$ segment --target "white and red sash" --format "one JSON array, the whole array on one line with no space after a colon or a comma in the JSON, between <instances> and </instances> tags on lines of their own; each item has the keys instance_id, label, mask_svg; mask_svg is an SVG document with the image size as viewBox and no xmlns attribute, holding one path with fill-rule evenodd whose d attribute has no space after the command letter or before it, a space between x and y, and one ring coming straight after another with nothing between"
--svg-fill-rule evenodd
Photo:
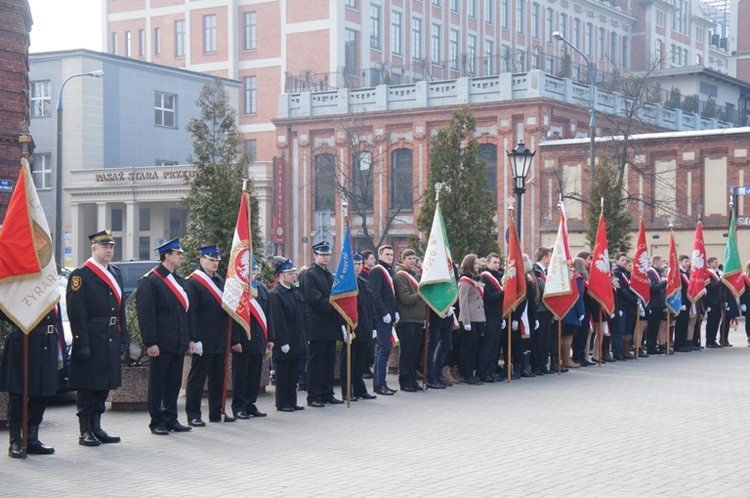
<instances>
[{"instance_id":1,"label":"white and red sash","mask_svg":"<svg viewBox=\"0 0 750 498\"><path fill-rule=\"evenodd\" d=\"M481 276L485 276L496 289L501 292L504 290L502 286L498 280L492 273L488 271L484 271Z\"/></svg>"},{"instance_id":2,"label":"white and red sash","mask_svg":"<svg viewBox=\"0 0 750 498\"><path fill-rule=\"evenodd\" d=\"M661 274L653 267L649 267L648 272L650 273L659 281L662 279Z\"/></svg>"},{"instance_id":3,"label":"white and red sash","mask_svg":"<svg viewBox=\"0 0 750 498\"><path fill-rule=\"evenodd\" d=\"M385 276L385 278L389 284L391 289L394 296L395 298L395 290L393 280L391 276L389 271L384 267L381 265L376 265L371 271L376 269L380 269Z\"/></svg>"},{"instance_id":4,"label":"white and red sash","mask_svg":"<svg viewBox=\"0 0 750 498\"><path fill-rule=\"evenodd\" d=\"M250 311L253 316L260 325L264 333L266 341L268 340L267 322L267 318L259 302L254 298L250 298Z\"/></svg>"},{"instance_id":5,"label":"white and red sash","mask_svg":"<svg viewBox=\"0 0 750 498\"><path fill-rule=\"evenodd\" d=\"M111 289L117 300L118 305L122 306L121 300L122 298L122 291L113 274L109 272L106 268L95 261L92 257L83 264L92 271L96 275Z\"/></svg>"},{"instance_id":6,"label":"white and red sash","mask_svg":"<svg viewBox=\"0 0 750 498\"><path fill-rule=\"evenodd\" d=\"M186 313L189 308L189 301L188 296L186 292L182 287L174 278L173 274L171 273L166 277L162 276L158 270L154 270L153 272L156 276L162 280L175 296L182 306Z\"/></svg>"},{"instance_id":7,"label":"white and red sash","mask_svg":"<svg viewBox=\"0 0 750 498\"><path fill-rule=\"evenodd\" d=\"M484 292L483 283L472 279L466 276L462 276L458 281L473 286L479 293L481 298L484 299Z\"/></svg>"},{"instance_id":8,"label":"white and red sash","mask_svg":"<svg viewBox=\"0 0 750 498\"><path fill-rule=\"evenodd\" d=\"M207 275L204 271L197 269L187 278L194 278L206 288L209 292L216 300L221 307L223 292L215 283L212 278Z\"/></svg>"},{"instance_id":9,"label":"white and red sash","mask_svg":"<svg viewBox=\"0 0 750 498\"><path fill-rule=\"evenodd\" d=\"M420 289L419 288L419 284L418 282L410 273L405 270L399 270L398 274L403 274L416 290Z\"/></svg>"},{"instance_id":10,"label":"white and red sash","mask_svg":"<svg viewBox=\"0 0 750 498\"><path fill-rule=\"evenodd\" d=\"M710 277L711 278L716 281L719 281L720 279L720 278L717 273L713 270L709 268L708 273Z\"/></svg>"}]
</instances>

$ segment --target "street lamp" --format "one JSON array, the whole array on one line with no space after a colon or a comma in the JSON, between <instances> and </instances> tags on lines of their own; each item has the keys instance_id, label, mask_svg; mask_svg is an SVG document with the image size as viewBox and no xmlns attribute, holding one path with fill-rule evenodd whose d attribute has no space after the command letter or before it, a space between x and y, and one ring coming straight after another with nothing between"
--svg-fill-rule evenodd
<instances>
[{"instance_id":1,"label":"street lamp","mask_svg":"<svg viewBox=\"0 0 750 498\"><path fill-rule=\"evenodd\" d=\"M525 185L526 177L530 169L532 161L535 153L526 148L522 140L521 140L515 149L506 152L509 159L514 179L514 186L513 190L517 197L517 229L520 242L522 239L522 197L525 192Z\"/></svg>"},{"instance_id":2,"label":"street lamp","mask_svg":"<svg viewBox=\"0 0 750 498\"><path fill-rule=\"evenodd\" d=\"M64 80L60 87L57 108L57 156L56 165L55 228L55 255L58 265L62 266L63 262L62 227L62 175L63 171L62 164L63 132L63 106L62 101L63 91L68 81L75 78L88 76L89 77L100 78L104 76L103 70L96 70L88 72L75 74L68 77Z\"/></svg>"},{"instance_id":3,"label":"street lamp","mask_svg":"<svg viewBox=\"0 0 750 498\"><path fill-rule=\"evenodd\" d=\"M552 36L570 47L584 59L588 67L590 83L590 181L593 189L595 174L594 176L595 160L595 138L596 134L595 115L596 91L596 81L594 68L586 55L566 39L563 36L559 31L555 31Z\"/></svg>"}]
</instances>

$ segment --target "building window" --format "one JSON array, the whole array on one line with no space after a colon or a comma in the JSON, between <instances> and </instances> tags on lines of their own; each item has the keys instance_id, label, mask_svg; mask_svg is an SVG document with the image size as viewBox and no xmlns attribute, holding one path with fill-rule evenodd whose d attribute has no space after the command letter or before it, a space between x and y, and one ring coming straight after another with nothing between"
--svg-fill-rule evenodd
<instances>
[{"instance_id":1,"label":"building window","mask_svg":"<svg viewBox=\"0 0 750 498\"><path fill-rule=\"evenodd\" d=\"M561 13L560 16L559 30L564 39L568 39L568 18L567 14Z\"/></svg>"},{"instance_id":2,"label":"building window","mask_svg":"<svg viewBox=\"0 0 750 498\"><path fill-rule=\"evenodd\" d=\"M377 5L371 5L370 12L370 47L374 49L381 49L381 6Z\"/></svg>"},{"instance_id":3,"label":"building window","mask_svg":"<svg viewBox=\"0 0 750 498\"><path fill-rule=\"evenodd\" d=\"M123 210L120 208L112 208L110 214L110 227L111 231L116 232L121 232L123 229Z\"/></svg>"},{"instance_id":4,"label":"building window","mask_svg":"<svg viewBox=\"0 0 750 498\"><path fill-rule=\"evenodd\" d=\"M177 161L165 160L161 160L157 159L156 161L155 159L155 166L160 167L171 167L179 165Z\"/></svg>"},{"instance_id":5,"label":"building window","mask_svg":"<svg viewBox=\"0 0 750 498\"><path fill-rule=\"evenodd\" d=\"M485 40L484 46L483 67L484 71L484 75L489 75L494 74L494 42L491 40Z\"/></svg>"},{"instance_id":6,"label":"building window","mask_svg":"<svg viewBox=\"0 0 750 498\"><path fill-rule=\"evenodd\" d=\"M516 0L517 8L517 34L525 34L525 0Z\"/></svg>"},{"instance_id":7,"label":"building window","mask_svg":"<svg viewBox=\"0 0 750 498\"><path fill-rule=\"evenodd\" d=\"M334 211L336 200L336 186L335 155L328 153L315 155L314 190L314 209L317 211L323 210Z\"/></svg>"},{"instance_id":8,"label":"building window","mask_svg":"<svg viewBox=\"0 0 750 498\"><path fill-rule=\"evenodd\" d=\"M50 83L49 81L37 81L31 82L30 89L30 117L40 117L51 116L51 106Z\"/></svg>"},{"instance_id":9,"label":"building window","mask_svg":"<svg viewBox=\"0 0 750 498\"><path fill-rule=\"evenodd\" d=\"M431 27L431 60L433 64L440 64L442 60L441 51L441 34L442 30L440 25L434 24Z\"/></svg>"},{"instance_id":10,"label":"building window","mask_svg":"<svg viewBox=\"0 0 750 498\"><path fill-rule=\"evenodd\" d=\"M551 8L546 8L546 30L545 37L547 43L551 44L553 43L554 23L554 10Z\"/></svg>"},{"instance_id":11,"label":"building window","mask_svg":"<svg viewBox=\"0 0 750 498\"><path fill-rule=\"evenodd\" d=\"M345 31L345 68L346 74L351 75L355 73L357 68L357 31L347 28Z\"/></svg>"},{"instance_id":12,"label":"building window","mask_svg":"<svg viewBox=\"0 0 750 498\"><path fill-rule=\"evenodd\" d=\"M606 32L604 28L599 28L598 35L598 52L600 60L604 60L606 53Z\"/></svg>"},{"instance_id":13,"label":"building window","mask_svg":"<svg viewBox=\"0 0 750 498\"><path fill-rule=\"evenodd\" d=\"M665 12L661 10L657 10L656 15L656 25L660 27L664 27L665 23Z\"/></svg>"},{"instance_id":14,"label":"building window","mask_svg":"<svg viewBox=\"0 0 750 498\"><path fill-rule=\"evenodd\" d=\"M502 28L506 29L510 29L510 5L509 0L501 0L500 17L501 15L500 22Z\"/></svg>"},{"instance_id":15,"label":"building window","mask_svg":"<svg viewBox=\"0 0 750 498\"><path fill-rule=\"evenodd\" d=\"M511 54L509 46L502 46L500 52L501 72L506 73L511 72Z\"/></svg>"},{"instance_id":16,"label":"building window","mask_svg":"<svg viewBox=\"0 0 750 498\"><path fill-rule=\"evenodd\" d=\"M154 46L154 55L158 56L159 54L160 56L161 48L161 32L160 28L156 27L158 28L154 28L154 36L153 40Z\"/></svg>"},{"instance_id":17,"label":"building window","mask_svg":"<svg viewBox=\"0 0 750 498\"><path fill-rule=\"evenodd\" d=\"M411 210L413 205L413 152L409 149L398 149L392 152L392 168L391 189L392 193L391 208L395 210Z\"/></svg>"},{"instance_id":18,"label":"building window","mask_svg":"<svg viewBox=\"0 0 750 498\"><path fill-rule=\"evenodd\" d=\"M139 259L145 261L151 260L153 256L152 257L150 238L149 236L139 236Z\"/></svg>"},{"instance_id":19,"label":"building window","mask_svg":"<svg viewBox=\"0 0 750 498\"><path fill-rule=\"evenodd\" d=\"M244 114L253 114L257 113L257 80L256 76L244 77Z\"/></svg>"},{"instance_id":20,"label":"building window","mask_svg":"<svg viewBox=\"0 0 750 498\"><path fill-rule=\"evenodd\" d=\"M174 22L175 32L175 57L185 57L185 20L179 20Z\"/></svg>"},{"instance_id":21,"label":"building window","mask_svg":"<svg viewBox=\"0 0 750 498\"><path fill-rule=\"evenodd\" d=\"M373 198L373 185L372 168L373 156L372 152L365 151L354 154L353 161L353 175L354 193L353 198L360 210L372 211L374 203Z\"/></svg>"},{"instance_id":22,"label":"building window","mask_svg":"<svg viewBox=\"0 0 750 498\"><path fill-rule=\"evenodd\" d=\"M143 29L140 29L138 33L139 37L139 57L144 57L145 55L145 33Z\"/></svg>"},{"instance_id":23,"label":"building window","mask_svg":"<svg viewBox=\"0 0 750 498\"><path fill-rule=\"evenodd\" d=\"M209 15L203 16L204 42L204 53L212 53L217 51L217 18L215 14L213 15Z\"/></svg>"},{"instance_id":24,"label":"building window","mask_svg":"<svg viewBox=\"0 0 750 498\"><path fill-rule=\"evenodd\" d=\"M628 52L629 48L628 45L628 41L629 41L627 37L623 37L621 42L621 46L622 50L621 51L622 55L621 60L623 68L628 68L629 64L629 56Z\"/></svg>"},{"instance_id":25,"label":"building window","mask_svg":"<svg viewBox=\"0 0 750 498\"><path fill-rule=\"evenodd\" d=\"M397 12L391 12L391 49L393 54L398 55L403 55L402 38L402 17L401 13Z\"/></svg>"},{"instance_id":26,"label":"building window","mask_svg":"<svg viewBox=\"0 0 750 498\"><path fill-rule=\"evenodd\" d=\"M593 54L593 26L591 23L587 23L586 26L585 37L586 35L586 54L590 56Z\"/></svg>"},{"instance_id":27,"label":"building window","mask_svg":"<svg viewBox=\"0 0 750 498\"><path fill-rule=\"evenodd\" d=\"M535 40L540 38L540 32L541 28L540 23L541 22L540 17L540 5L537 3L533 3L532 6L532 36Z\"/></svg>"},{"instance_id":28,"label":"building window","mask_svg":"<svg viewBox=\"0 0 750 498\"><path fill-rule=\"evenodd\" d=\"M169 238L179 237L183 237L186 232L188 213L187 209L174 208L176 209L170 209L169 218Z\"/></svg>"},{"instance_id":29,"label":"building window","mask_svg":"<svg viewBox=\"0 0 750 498\"><path fill-rule=\"evenodd\" d=\"M131 32L126 30L125 35L125 56L127 57L131 57Z\"/></svg>"},{"instance_id":30,"label":"building window","mask_svg":"<svg viewBox=\"0 0 750 498\"><path fill-rule=\"evenodd\" d=\"M696 41L700 43L704 43L704 29L701 27L697 27L696 30Z\"/></svg>"},{"instance_id":31,"label":"building window","mask_svg":"<svg viewBox=\"0 0 750 498\"><path fill-rule=\"evenodd\" d=\"M450 5L450 10L453 12L458 13L460 10L460 0L451 0Z\"/></svg>"},{"instance_id":32,"label":"building window","mask_svg":"<svg viewBox=\"0 0 750 498\"><path fill-rule=\"evenodd\" d=\"M33 181L37 190L47 190L52 188L52 177L51 154L34 154L32 157L32 162L31 166Z\"/></svg>"},{"instance_id":33,"label":"building window","mask_svg":"<svg viewBox=\"0 0 750 498\"><path fill-rule=\"evenodd\" d=\"M484 17L485 23L490 24L494 24L494 0L485 0L485 13Z\"/></svg>"},{"instance_id":34,"label":"building window","mask_svg":"<svg viewBox=\"0 0 750 498\"><path fill-rule=\"evenodd\" d=\"M610 34L610 63L616 65L618 60L617 53L618 53L617 48L617 36L614 32Z\"/></svg>"},{"instance_id":35,"label":"building window","mask_svg":"<svg viewBox=\"0 0 750 498\"><path fill-rule=\"evenodd\" d=\"M247 12L243 14L244 36L244 50L256 50L256 12Z\"/></svg>"},{"instance_id":36,"label":"building window","mask_svg":"<svg viewBox=\"0 0 750 498\"><path fill-rule=\"evenodd\" d=\"M477 17L476 12L476 4L477 0L467 0L467 13L469 17L475 18Z\"/></svg>"},{"instance_id":37,"label":"building window","mask_svg":"<svg viewBox=\"0 0 750 498\"><path fill-rule=\"evenodd\" d=\"M495 207L497 203L497 146L493 144L481 144L477 158L478 163L484 163L486 166L486 177L488 190L492 191Z\"/></svg>"},{"instance_id":38,"label":"building window","mask_svg":"<svg viewBox=\"0 0 750 498\"><path fill-rule=\"evenodd\" d=\"M581 46L581 21L578 19L574 19L573 36L573 45L580 50Z\"/></svg>"},{"instance_id":39,"label":"building window","mask_svg":"<svg viewBox=\"0 0 750 498\"><path fill-rule=\"evenodd\" d=\"M477 45L477 35L468 35L467 40L467 70L473 75L476 71Z\"/></svg>"},{"instance_id":40,"label":"building window","mask_svg":"<svg viewBox=\"0 0 750 498\"><path fill-rule=\"evenodd\" d=\"M451 29L449 32L449 62L451 70L458 70L460 66L459 63L459 39L458 41L459 34L457 30Z\"/></svg>"},{"instance_id":41,"label":"building window","mask_svg":"<svg viewBox=\"0 0 750 498\"><path fill-rule=\"evenodd\" d=\"M526 72L526 53L522 50L517 50L516 55L516 72Z\"/></svg>"},{"instance_id":42,"label":"building window","mask_svg":"<svg viewBox=\"0 0 750 498\"><path fill-rule=\"evenodd\" d=\"M422 20L417 18L412 18L411 25L411 55L412 59L423 59L422 36Z\"/></svg>"},{"instance_id":43,"label":"building window","mask_svg":"<svg viewBox=\"0 0 750 498\"><path fill-rule=\"evenodd\" d=\"M139 231L150 231L150 208L139 208Z\"/></svg>"},{"instance_id":44,"label":"building window","mask_svg":"<svg viewBox=\"0 0 750 498\"><path fill-rule=\"evenodd\" d=\"M247 139L249 140L244 140L243 144L244 154L246 158L252 161L255 161L257 157L257 139Z\"/></svg>"},{"instance_id":45,"label":"building window","mask_svg":"<svg viewBox=\"0 0 750 498\"><path fill-rule=\"evenodd\" d=\"M176 128L176 104L177 96L159 92L155 92L155 125L161 127Z\"/></svg>"},{"instance_id":46,"label":"building window","mask_svg":"<svg viewBox=\"0 0 750 498\"><path fill-rule=\"evenodd\" d=\"M357 1L355 0L346 0L346 7L352 8L356 8L357 6Z\"/></svg>"},{"instance_id":47,"label":"building window","mask_svg":"<svg viewBox=\"0 0 750 498\"><path fill-rule=\"evenodd\" d=\"M111 43L111 52L113 55L117 55L118 43L118 33L114 32L113 34L112 32Z\"/></svg>"},{"instance_id":48,"label":"building window","mask_svg":"<svg viewBox=\"0 0 750 498\"><path fill-rule=\"evenodd\" d=\"M442 1L440 0L432 0L432 5L435 6L440 7L442 5Z\"/></svg>"}]
</instances>

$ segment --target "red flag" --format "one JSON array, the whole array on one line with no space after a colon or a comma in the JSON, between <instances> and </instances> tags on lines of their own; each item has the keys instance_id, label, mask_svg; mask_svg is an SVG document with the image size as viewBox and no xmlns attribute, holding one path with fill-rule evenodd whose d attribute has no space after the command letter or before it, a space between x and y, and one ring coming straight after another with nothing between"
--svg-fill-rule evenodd
<instances>
[{"instance_id":1,"label":"red flag","mask_svg":"<svg viewBox=\"0 0 750 498\"><path fill-rule=\"evenodd\" d=\"M610 271L610 263L605 219L602 213L600 216L593 256L593 261L591 267L591 271L588 289L589 295L601 305L604 312L607 316L611 315L614 311L615 306L613 289Z\"/></svg>"},{"instance_id":2,"label":"red flag","mask_svg":"<svg viewBox=\"0 0 750 498\"><path fill-rule=\"evenodd\" d=\"M666 305L671 313L678 315L682 306L681 295L682 286L681 281L680 270L678 263L675 240L672 231L670 230L669 265L669 271L667 279L666 296Z\"/></svg>"},{"instance_id":3,"label":"red flag","mask_svg":"<svg viewBox=\"0 0 750 498\"><path fill-rule=\"evenodd\" d=\"M510 314L526 298L526 283L523 256L518 237L515 222L511 216L509 231L509 251L506 263L503 309L503 316Z\"/></svg>"},{"instance_id":4,"label":"red flag","mask_svg":"<svg viewBox=\"0 0 750 498\"><path fill-rule=\"evenodd\" d=\"M631 276L630 288L643 302L645 306L650 301L650 282L648 276L648 271L650 264L646 240L645 225L641 216L636 250L633 262L633 269Z\"/></svg>"},{"instance_id":5,"label":"red flag","mask_svg":"<svg viewBox=\"0 0 750 498\"><path fill-rule=\"evenodd\" d=\"M706 257L705 248L702 230L702 223L699 221L696 226L690 273L690 281L688 287L688 296L691 302L696 303L705 293L705 287L708 276L707 262Z\"/></svg>"},{"instance_id":6,"label":"red flag","mask_svg":"<svg viewBox=\"0 0 750 498\"><path fill-rule=\"evenodd\" d=\"M543 301L557 319L561 319L575 304L579 297L578 287L574 280L571 255L568 241L567 218L563 204L561 201L558 206L560 210L559 225L556 241L553 249L544 290Z\"/></svg>"}]
</instances>

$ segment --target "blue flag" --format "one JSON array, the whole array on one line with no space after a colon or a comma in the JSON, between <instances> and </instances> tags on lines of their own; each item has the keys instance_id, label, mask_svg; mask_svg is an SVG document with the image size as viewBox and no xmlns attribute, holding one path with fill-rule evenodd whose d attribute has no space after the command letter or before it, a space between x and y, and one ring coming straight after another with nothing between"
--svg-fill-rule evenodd
<instances>
[{"instance_id":1,"label":"blue flag","mask_svg":"<svg viewBox=\"0 0 750 498\"><path fill-rule=\"evenodd\" d=\"M357 303L358 289L353 261L350 238L350 228L348 223L342 245L337 271L335 275L332 289L329 300L330 304L337 310L353 330L357 327L358 317Z\"/></svg>"}]
</instances>

